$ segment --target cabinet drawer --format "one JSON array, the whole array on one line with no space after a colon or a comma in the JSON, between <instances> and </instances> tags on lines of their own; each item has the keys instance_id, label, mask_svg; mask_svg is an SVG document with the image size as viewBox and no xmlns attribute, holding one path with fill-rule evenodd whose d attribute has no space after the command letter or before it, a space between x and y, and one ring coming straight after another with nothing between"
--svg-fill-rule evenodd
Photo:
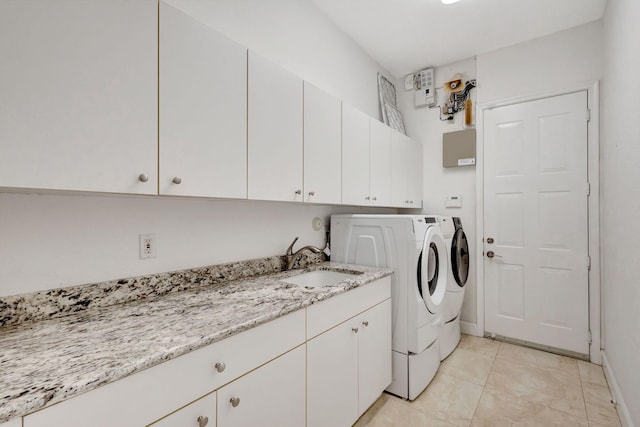
<instances>
[{"instance_id":1,"label":"cabinet drawer","mask_svg":"<svg viewBox=\"0 0 640 427\"><path fill-rule=\"evenodd\" d=\"M336 296L327 300L311 306L307 308L307 340L308 340L367 309L372 306L377 304L391 297L391 278L388 276L374 282Z\"/></svg>"},{"instance_id":2,"label":"cabinet drawer","mask_svg":"<svg viewBox=\"0 0 640 427\"><path fill-rule=\"evenodd\" d=\"M210 427L214 427L216 424L216 392L203 397L181 409L151 424L149 427L164 427L187 426L195 427L199 425Z\"/></svg>"},{"instance_id":3,"label":"cabinet drawer","mask_svg":"<svg viewBox=\"0 0 640 427\"><path fill-rule=\"evenodd\" d=\"M269 361L304 342L304 310L300 310L211 345L184 355L55 405L26 416L24 420L24 427L48 427L55 425L70 427L85 427L89 419L92 427L135 426L145 425L205 395L245 373ZM225 363L225 369L218 373L215 363Z\"/></svg>"}]
</instances>

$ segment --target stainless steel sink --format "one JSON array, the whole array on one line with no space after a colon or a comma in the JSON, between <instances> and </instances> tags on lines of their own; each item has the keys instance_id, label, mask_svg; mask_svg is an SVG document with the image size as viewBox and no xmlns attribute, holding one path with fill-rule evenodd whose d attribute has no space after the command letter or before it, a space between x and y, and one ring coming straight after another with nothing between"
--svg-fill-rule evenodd
<instances>
[{"instance_id":1,"label":"stainless steel sink","mask_svg":"<svg viewBox=\"0 0 640 427\"><path fill-rule=\"evenodd\" d=\"M354 274L325 270L317 270L281 279L281 281L292 284L307 287L321 287L334 285L344 280L357 278L359 274Z\"/></svg>"}]
</instances>

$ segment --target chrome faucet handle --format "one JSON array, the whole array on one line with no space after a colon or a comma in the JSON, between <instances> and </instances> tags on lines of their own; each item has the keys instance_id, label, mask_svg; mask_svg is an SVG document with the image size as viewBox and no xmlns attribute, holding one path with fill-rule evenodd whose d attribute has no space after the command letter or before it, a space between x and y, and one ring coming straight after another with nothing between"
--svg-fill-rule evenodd
<instances>
[{"instance_id":1,"label":"chrome faucet handle","mask_svg":"<svg viewBox=\"0 0 640 427\"><path fill-rule=\"evenodd\" d=\"M299 238L300 237L295 237L293 241L288 248L286 252L286 255L293 255L293 247Z\"/></svg>"}]
</instances>

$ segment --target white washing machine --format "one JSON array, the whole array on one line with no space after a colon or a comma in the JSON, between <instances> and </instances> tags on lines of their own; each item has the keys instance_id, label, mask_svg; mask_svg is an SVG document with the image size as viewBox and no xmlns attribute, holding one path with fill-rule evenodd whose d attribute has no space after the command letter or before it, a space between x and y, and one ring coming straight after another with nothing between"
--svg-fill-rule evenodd
<instances>
[{"instance_id":1,"label":"white washing machine","mask_svg":"<svg viewBox=\"0 0 640 427\"><path fill-rule=\"evenodd\" d=\"M449 266L447 286L443 307L443 318L444 324L440 331L439 339L441 360L445 359L457 346L461 338L460 325L460 317L469 270L469 251L467 239L459 217L438 217L446 245L449 258Z\"/></svg>"},{"instance_id":2,"label":"white washing machine","mask_svg":"<svg viewBox=\"0 0 640 427\"><path fill-rule=\"evenodd\" d=\"M346 263L389 268L395 272L392 276L392 341L393 381L386 391L412 401L424 390L434 377L440 365L440 353L438 343L439 331L442 325L442 303L445 297L448 266L448 259L446 245L436 216L414 215L333 215L331 219L331 260Z\"/></svg>"}]
</instances>

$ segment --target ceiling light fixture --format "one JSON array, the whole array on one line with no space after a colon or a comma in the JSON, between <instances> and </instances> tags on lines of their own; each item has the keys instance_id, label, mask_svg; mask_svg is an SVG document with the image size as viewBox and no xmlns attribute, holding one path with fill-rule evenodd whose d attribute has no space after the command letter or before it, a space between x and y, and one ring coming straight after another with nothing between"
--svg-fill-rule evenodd
<instances>
[{"instance_id":1,"label":"ceiling light fixture","mask_svg":"<svg viewBox=\"0 0 640 427\"><path fill-rule=\"evenodd\" d=\"M446 5L452 4L457 2L461 0L441 0L442 3Z\"/></svg>"}]
</instances>

